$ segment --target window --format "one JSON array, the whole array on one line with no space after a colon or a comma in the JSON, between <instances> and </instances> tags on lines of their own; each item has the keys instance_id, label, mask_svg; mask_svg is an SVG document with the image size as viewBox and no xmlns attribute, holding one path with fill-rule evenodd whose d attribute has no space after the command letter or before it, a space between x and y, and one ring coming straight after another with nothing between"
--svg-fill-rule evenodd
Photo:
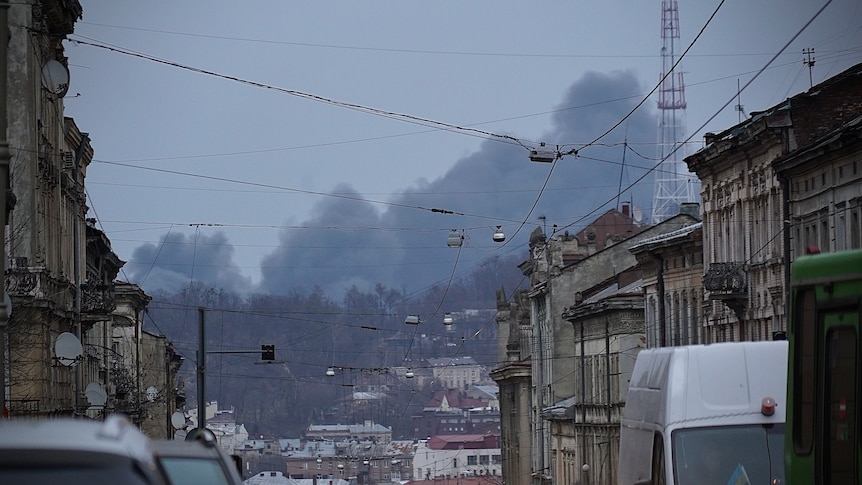
<instances>
[{"instance_id":1,"label":"window","mask_svg":"<svg viewBox=\"0 0 862 485\"><path fill-rule=\"evenodd\" d=\"M162 457L159 462L172 483L195 484L223 484L228 485L231 481L218 460L214 459L179 457Z\"/></svg>"},{"instance_id":2,"label":"window","mask_svg":"<svg viewBox=\"0 0 862 485\"><path fill-rule=\"evenodd\" d=\"M467 460L467 465L469 466L473 465L477 465L477 456L475 455L468 455Z\"/></svg>"},{"instance_id":3,"label":"window","mask_svg":"<svg viewBox=\"0 0 862 485\"><path fill-rule=\"evenodd\" d=\"M848 483L854 481L854 457L858 450L854 449L857 428L856 417L856 396L858 395L857 356L857 336L854 328L850 326L833 327L826 335L826 371L825 380L826 396L829 403L826 420L823 424L824 437L828 437L828 442L824 444L824 474L829 483ZM851 321L852 317L842 318L851 314L835 314L827 316L827 324Z\"/></svg>"},{"instance_id":4,"label":"window","mask_svg":"<svg viewBox=\"0 0 862 485\"><path fill-rule=\"evenodd\" d=\"M836 204L836 212L838 212L837 221L835 225L835 249L839 251L847 249L847 238L845 209L844 204Z\"/></svg>"},{"instance_id":5,"label":"window","mask_svg":"<svg viewBox=\"0 0 862 485\"><path fill-rule=\"evenodd\" d=\"M487 465L490 463L488 455L480 455L479 458L479 464L482 465Z\"/></svg>"},{"instance_id":6,"label":"window","mask_svg":"<svg viewBox=\"0 0 862 485\"><path fill-rule=\"evenodd\" d=\"M777 424L767 427L757 424L692 428L676 429L671 436L673 447L673 469L678 484L696 484L705 483L704 478L709 477L708 483L738 483L732 479L743 469L748 478L745 483L784 483L784 473L783 464L775 462L774 457L782 455L784 440L784 425Z\"/></svg>"},{"instance_id":7,"label":"window","mask_svg":"<svg viewBox=\"0 0 862 485\"><path fill-rule=\"evenodd\" d=\"M820 239L820 247L822 251L828 251L830 247L829 238L828 222L825 218L821 220Z\"/></svg>"},{"instance_id":8,"label":"window","mask_svg":"<svg viewBox=\"0 0 862 485\"><path fill-rule=\"evenodd\" d=\"M860 212L855 209L851 211L850 230L850 246L853 248L858 248L862 247L862 237L860 237L860 233L862 233L860 230Z\"/></svg>"},{"instance_id":9,"label":"window","mask_svg":"<svg viewBox=\"0 0 862 485\"><path fill-rule=\"evenodd\" d=\"M793 331L795 335L795 349L793 401L795 404L792 417L794 424L792 438L796 452L800 454L807 454L811 452L814 433L813 427L814 423L816 385L814 375L816 352L816 333L815 297L814 288L798 288L796 295L793 312Z\"/></svg>"}]
</instances>

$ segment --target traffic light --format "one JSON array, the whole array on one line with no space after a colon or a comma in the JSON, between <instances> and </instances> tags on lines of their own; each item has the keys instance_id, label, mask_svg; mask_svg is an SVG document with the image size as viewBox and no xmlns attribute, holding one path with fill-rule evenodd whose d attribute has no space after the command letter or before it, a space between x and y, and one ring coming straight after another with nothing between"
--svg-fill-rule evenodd
<instances>
[{"instance_id":1,"label":"traffic light","mask_svg":"<svg viewBox=\"0 0 862 485\"><path fill-rule=\"evenodd\" d=\"M275 345L271 344L265 344L261 346L261 360L266 361L275 361Z\"/></svg>"}]
</instances>

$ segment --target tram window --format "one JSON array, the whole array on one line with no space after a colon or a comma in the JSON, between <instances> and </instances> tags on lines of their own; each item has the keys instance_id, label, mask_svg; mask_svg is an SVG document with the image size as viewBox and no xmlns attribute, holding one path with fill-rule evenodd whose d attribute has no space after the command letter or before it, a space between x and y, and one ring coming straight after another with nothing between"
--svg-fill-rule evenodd
<instances>
[{"instance_id":1,"label":"tram window","mask_svg":"<svg viewBox=\"0 0 862 485\"><path fill-rule=\"evenodd\" d=\"M856 396L858 392L857 359L858 352L856 331L854 327L840 326L829 330L826 337L826 356L825 406L827 406L823 432L824 448L824 473L827 478L827 483L857 483L854 474L854 446L856 442L857 411ZM849 314L837 316L840 320ZM833 319L828 317L827 324Z\"/></svg>"},{"instance_id":2,"label":"tram window","mask_svg":"<svg viewBox=\"0 0 862 485\"><path fill-rule=\"evenodd\" d=\"M793 442L797 453L803 455L810 454L813 445L816 393L816 382L815 378L816 362L817 329L815 291L813 287L798 288L795 302L793 330L795 337L795 360L794 364L793 401L798 404L794 407L794 415Z\"/></svg>"}]
</instances>

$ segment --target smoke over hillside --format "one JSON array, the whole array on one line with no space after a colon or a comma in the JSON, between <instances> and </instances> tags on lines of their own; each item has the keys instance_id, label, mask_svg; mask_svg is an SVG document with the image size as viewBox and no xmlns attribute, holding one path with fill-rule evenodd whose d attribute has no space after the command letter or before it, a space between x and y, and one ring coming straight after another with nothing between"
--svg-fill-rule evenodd
<instances>
[{"instance_id":1,"label":"smoke over hillside","mask_svg":"<svg viewBox=\"0 0 862 485\"><path fill-rule=\"evenodd\" d=\"M653 157L657 122L648 103L600 142L557 161L549 180L550 164L530 162L525 147L498 139L485 139L476 152L457 161L444 175L434 180L418 180L385 204L366 200L345 181L331 191L338 196L321 198L299 229L285 229L279 235L279 246L261 259L262 277L257 292L284 294L294 289L318 286L329 294L339 295L352 285L370 289L377 283L410 291L420 290L455 275L465 274L471 267L492 256L525 257L527 236L540 223L557 225L573 232L605 210L616 206L618 189L638 180L653 163L624 150L623 141L646 157ZM644 91L632 72L596 73L588 73L571 86L553 115L551 127L543 138L549 144L566 144L566 149L578 148L603 134L631 111ZM152 268L133 274L132 281L146 280L143 288L162 287L188 282L190 277L230 290L246 292L251 288L231 260L232 247L224 235L211 238L192 256L187 246L168 244L183 236L168 235L160 250L150 244L139 247L134 253L135 260L156 260ZM620 196L649 212L652 194L652 175ZM446 247L446 236L454 228L467 237L461 251ZM511 240L504 246L492 244L490 235L499 224ZM191 267L170 265L194 256L195 274L191 276ZM533 207L541 191L539 203Z\"/></svg>"}]
</instances>

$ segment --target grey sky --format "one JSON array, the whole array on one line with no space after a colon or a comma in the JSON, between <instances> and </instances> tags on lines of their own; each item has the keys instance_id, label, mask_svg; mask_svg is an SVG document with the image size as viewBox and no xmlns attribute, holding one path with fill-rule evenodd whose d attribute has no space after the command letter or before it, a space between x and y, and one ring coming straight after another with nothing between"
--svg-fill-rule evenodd
<instances>
[{"instance_id":1,"label":"grey sky","mask_svg":"<svg viewBox=\"0 0 862 485\"><path fill-rule=\"evenodd\" d=\"M245 288L254 282L274 291L308 273L296 260L366 267L333 274L321 281L334 286L376 277L401 282L423 261L445 277L456 256L444 246L448 228L464 229L469 238L460 261L478 261L496 249L489 237L496 223L512 234L528 218L527 236L540 214L562 227L578 220L612 197L620 180L621 147L595 147L559 161L537 210L527 218L550 165L529 163L525 149L463 130L445 130L293 96L287 90L517 138L524 144L585 144L609 128L653 87L661 72L660 1L435 2L127 1L82 0L84 15L67 47L72 72L66 111L91 138L97 155L86 176L90 207L132 275L175 282L192 272ZM681 64L686 79L687 126L698 144L704 131L720 131L738 122L735 101L706 124L767 61L797 33L825 2L774 0L742 2L726 1ZM809 74L801 50L815 50L815 84L862 60L862 1L835 0L740 97L746 112L766 108L808 88ZM646 157L655 156L655 97L603 142L637 141L633 148ZM720 2L680 2L680 54L704 25ZM82 43L110 46L280 89L258 87ZM653 188L645 182L627 195L648 211ZM482 217L450 216L419 210L413 206L446 209ZM632 167L622 177L631 183L644 172ZM647 162L627 153L627 163L643 166ZM379 255L350 249L365 245ZM263 260L276 270L259 271ZM331 247L321 254L311 247Z\"/></svg>"}]
</instances>

